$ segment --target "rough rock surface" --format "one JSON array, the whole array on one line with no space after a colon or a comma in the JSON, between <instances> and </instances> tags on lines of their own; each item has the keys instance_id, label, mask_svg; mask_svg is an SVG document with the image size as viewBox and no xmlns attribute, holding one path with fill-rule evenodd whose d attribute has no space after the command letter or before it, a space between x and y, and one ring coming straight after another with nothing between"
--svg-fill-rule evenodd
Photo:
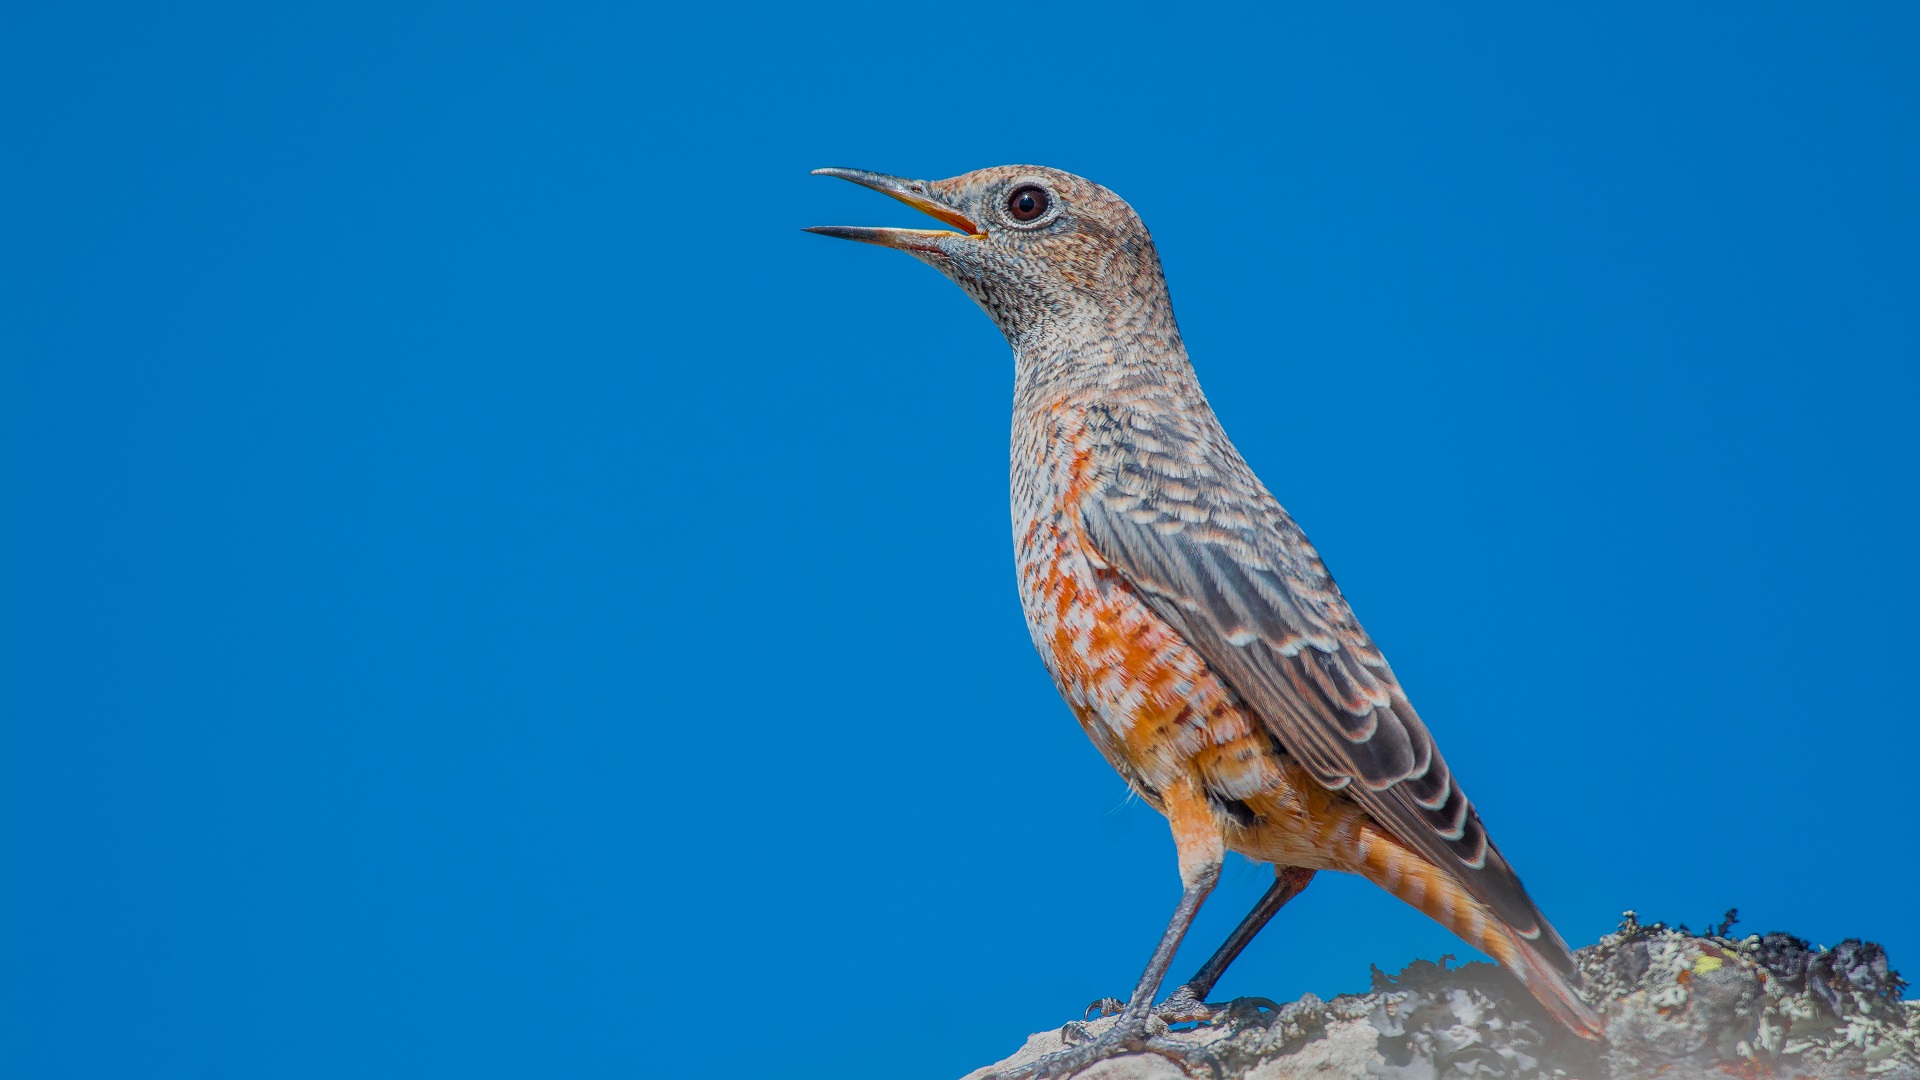
<instances>
[{"instance_id":1,"label":"rough rock surface","mask_svg":"<svg viewBox=\"0 0 1920 1080\"><path fill-rule=\"evenodd\" d=\"M1606 1039L1595 1045L1566 1034L1546 1016L1513 978L1495 965L1416 961L1396 976L1374 971L1371 991L1323 1001L1310 995L1287 1005L1241 998L1210 1026L1166 1032L1163 1054L1137 1054L1101 1063L1078 1074L1082 1080L1308 1080L1476 1080L1498 1078L1568 1077L1586 1080L1761 1080L1765 1078L1920 1080L1920 1001L1902 1001L1903 982L1877 944L1851 939L1826 950L1784 933L1730 937L1736 913L1706 935L1639 920L1629 911L1616 932L1577 952L1589 998L1607 1017ZM965 1078L980 1080L1105 1030L1114 1021L1108 1018L1033 1035L1016 1054Z\"/></svg>"}]
</instances>

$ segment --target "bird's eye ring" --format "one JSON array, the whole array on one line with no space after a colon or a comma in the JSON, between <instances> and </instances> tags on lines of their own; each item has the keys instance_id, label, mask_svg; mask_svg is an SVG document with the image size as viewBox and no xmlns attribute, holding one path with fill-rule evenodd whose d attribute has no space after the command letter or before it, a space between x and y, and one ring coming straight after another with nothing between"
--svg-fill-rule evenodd
<instances>
[{"instance_id":1,"label":"bird's eye ring","mask_svg":"<svg viewBox=\"0 0 1920 1080\"><path fill-rule=\"evenodd\" d=\"M1028 184L1015 189L1008 197L1006 205L1009 215L1016 221L1022 223L1030 223L1042 217L1050 207L1051 199L1046 190L1038 185Z\"/></svg>"}]
</instances>

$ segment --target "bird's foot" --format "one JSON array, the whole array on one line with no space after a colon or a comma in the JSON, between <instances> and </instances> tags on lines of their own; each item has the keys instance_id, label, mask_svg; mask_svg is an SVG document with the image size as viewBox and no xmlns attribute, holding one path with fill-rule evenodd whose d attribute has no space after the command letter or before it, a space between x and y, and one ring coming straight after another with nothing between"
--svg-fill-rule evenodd
<instances>
[{"instance_id":1,"label":"bird's foot","mask_svg":"<svg viewBox=\"0 0 1920 1080\"><path fill-rule=\"evenodd\" d=\"M1067 1048L994 1075L993 1080L1061 1080L1075 1075L1100 1061L1133 1054L1150 1053L1165 1057L1186 1070L1187 1048L1166 1038L1167 1024L1149 1011L1131 1015L1123 1010L1111 1028L1097 1036L1091 1035L1086 1024L1074 1021L1061 1029L1062 1041L1070 1044Z\"/></svg>"},{"instance_id":2,"label":"bird's foot","mask_svg":"<svg viewBox=\"0 0 1920 1080\"><path fill-rule=\"evenodd\" d=\"M1184 983L1172 992L1168 998L1152 1009L1152 1015L1166 1024L1188 1023L1207 1024L1226 1014L1229 1006L1208 1004L1202 1000ZM1114 998L1108 997L1091 1002L1086 1011L1087 1017L1116 1015L1124 1010L1126 1003Z\"/></svg>"}]
</instances>

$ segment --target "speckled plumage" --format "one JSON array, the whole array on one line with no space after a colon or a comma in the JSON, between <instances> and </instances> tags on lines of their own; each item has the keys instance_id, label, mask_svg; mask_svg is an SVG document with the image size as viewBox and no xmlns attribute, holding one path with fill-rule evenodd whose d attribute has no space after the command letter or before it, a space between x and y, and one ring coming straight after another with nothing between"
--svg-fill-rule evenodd
<instances>
[{"instance_id":1,"label":"speckled plumage","mask_svg":"<svg viewBox=\"0 0 1920 1080\"><path fill-rule=\"evenodd\" d=\"M1599 1021L1573 988L1578 977L1566 946L1536 908L1485 830L1388 666L1347 605L1314 548L1233 447L1203 395L1176 326L1153 241L1129 206L1102 186L1057 170L1008 165L931 183L827 169L926 209L964 232L830 228L817 231L904 249L955 281L994 319L1012 345L1016 369L1010 470L1013 536L1021 601L1036 648L1083 728L1113 767L1171 821L1188 892L1204 898L1224 848L1283 866L1363 873L1507 964L1569 1028L1591 1036ZM1011 216L1009 194L1037 189L1046 194L1047 213L1028 223Z\"/></svg>"}]
</instances>

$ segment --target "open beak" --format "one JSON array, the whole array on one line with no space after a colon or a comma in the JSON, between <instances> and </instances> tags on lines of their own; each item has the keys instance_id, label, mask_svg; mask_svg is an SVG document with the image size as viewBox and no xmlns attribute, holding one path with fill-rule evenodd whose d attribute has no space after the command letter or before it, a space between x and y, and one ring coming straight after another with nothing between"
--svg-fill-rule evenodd
<instances>
[{"instance_id":1,"label":"open beak","mask_svg":"<svg viewBox=\"0 0 1920 1080\"><path fill-rule=\"evenodd\" d=\"M834 176L881 192L958 229L958 233L945 230L835 226L809 227L806 231L823 235L906 250L937 251L939 240L961 237L984 239L984 231L958 210L934 197L927 183L857 169L823 168L813 170L813 175Z\"/></svg>"}]
</instances>

